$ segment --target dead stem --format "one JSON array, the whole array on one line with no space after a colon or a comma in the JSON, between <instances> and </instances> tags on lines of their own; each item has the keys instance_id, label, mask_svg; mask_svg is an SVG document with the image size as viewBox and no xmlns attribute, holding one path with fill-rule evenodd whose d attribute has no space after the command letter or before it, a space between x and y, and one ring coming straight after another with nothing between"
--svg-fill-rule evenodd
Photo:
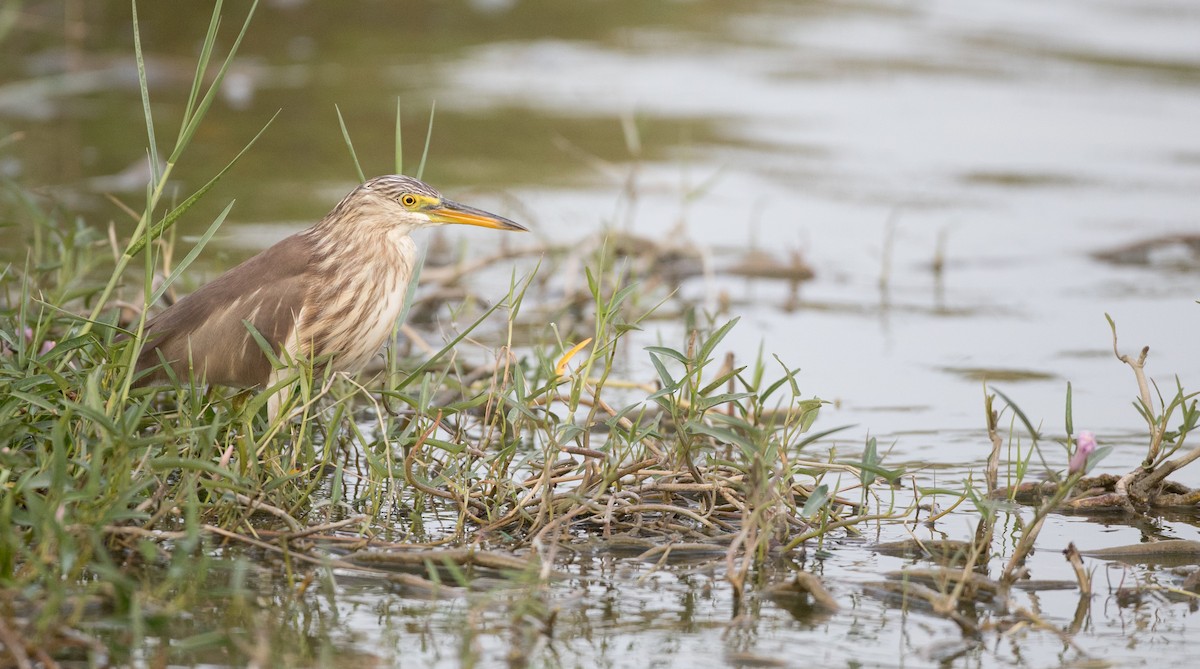
<instances>
[{"instance_id":1,"label":"dead stem","mask_svg":"<svg viewBox=\"0 0 1200 669\"><path fill-rule=\"evenodd\" d=\"M0 641L11 658L15 666L19 669L32 669L33 666L27 653L25 643L8 624L7 616L0 614Z\"/></svg>"},{"instance_id":2,"label":"dead stem","mask_svg":"<svg viewBox=\"0 0 1200 669\"><path fill-rule=\"evenodd\" d=\"M464 594L464 589L433 582L415 575L394 573L325 556L315 557L236 533L214 525L206 524L202 526L205 531L268 551L285 555L289 558L316 565L331 568L337 568L370 573L387 581L433 594Z\"/></svg>"},{"instance_id":3,"label":"dead stem","mask_svg":"<svg viewBox=\"0 0 1200 669\"><path fill-rule=\"evenodd\" d=\"M987 491L989 495L994 494L998 488L998 477L1001 453L1003 446L1003 440L999 433L998 426L999 415L993 406L995 395L988 394L985 386L985 413L988 436L992 446L987 462L986 471L986 479Z\"/></svg>"},{"instance_id":4,"label":"dead stem","mask_svg":"<svg viewBox=\"0 0 1200 669\"><path fill-rule=\"evenodd\" d=\"M267 503L261 500L252 498L246 495L239 493L234 493L234 497L241 504L253 510L265 512L278 518L288 525L292 532L301 532L303 528L302 524L284 510Z\"/></svg>"},{"instance_id":5,"label":"dead stem","mask_svg":"<svg viewBox=\"0 0 1200 669\"><path fill-rule=\"evenodd\" d=\"M1072 541L1064 551L1064 555L1074 571L1079 587L1082 596L1089 596L1092 594L1091 577L1083 563L1081 555Z\"/></svg>"},{"instance_id":6,"label":"dead stem","mask_svg":"<svg viewBox=\"0 0 1200 669\"><path fill-rule=\"evenodd\" d=\"M429 495L449 500L455 501L460 498L454 494L426 484L415 476L412 471L412 467L417 455L425 442L438 426L441 415L439 411L438 416L410 448L404 459L404 470L406 483Z\"/></svg>"},{"instance_id":7,"label":"dead stem","mask_svg":"<svg viewBox=\"0 0 1200 669\"><path fill-rule=\"evenodd\" d=\"M500 552L470 549L448 549L442 550L389 551L359 551L345 556L344 561L357 565L376 567L422 567L427 564L454 564L462 566L475 566L502 571L521 572L539 564L537 558L519 558ZM569 578L568 574L555 572L555 578Z\"/></svg>"},{"instance_id":8,"label":"dead stem","mask_svg":"<svg viewBox=\"0 0 1200 669\"><path fill-rule=\"evenodd\" d=\"M357 515L341 520L319 525L313 525L281 535L282 540L287 541L322 533L348 526L366 523L369 519L369 516L363 515ZM362 540L362 537L357 537L357 540Z\"/></svg>"}]
</instances>

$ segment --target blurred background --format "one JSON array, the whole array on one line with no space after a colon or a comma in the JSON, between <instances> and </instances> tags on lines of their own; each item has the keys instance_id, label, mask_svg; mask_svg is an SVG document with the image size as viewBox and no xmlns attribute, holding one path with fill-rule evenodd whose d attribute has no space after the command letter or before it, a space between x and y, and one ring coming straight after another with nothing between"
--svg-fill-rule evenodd
<instances>
[{"instance_id":1,"label":"blurred background","mask_svg":"<svg viewBox=\"0 0 1200 669\"><path fill-rule=\"evenodd\" d=\"M647 0L477 0L322 2L267 0L261 4L213 109L175 172L175 199L187 196L232 158L277 111L279 116L253 149L179 227L197 235L232 198L238 202L203 262L212 273L320 218L357 180L334 110L340 107L367 175L392 172L397 103L402 116L406 173L416 172L431 109L437 104L425 178L446 193L527 223L536 233L510 244L570 243L609 229L695 249L708 270L680 285L681 294L743 320L727 344L746 360L761 348L800 368L803 391L835 401L825 425L858 424L846 440L856 448L868 432L896 443L893 458L977 465L987 454L982 405L984 380L1003 389L1052 434L1061 433L1065 384L1074 383L1076 422L1109 443L1128 442L1104 466L1121 471L1143 455L1132 375L1114 359L1105 311L1115 317L1126 352L1151 345L1150 372L1164 387L1200 383L1200 260L1200 5L1188 0L927 1ZM148 172L145 130L137 83L129 2L8 0L0 5L0 178L23 185L91 225L131 232L134 223L111 198L140 211ZM211 10L209 3L142 2L137 7L159 145L172 144ZM19 212L4 212L0 253L19 262L26 242ZM801 263L815 274L808 282L744 276L738 266L794 267ZM225 2L218 58L235 38L250 3ZM665 322L639 340L678 342L684 324ZM469 249L499 242L457 230Z\"/></svg>"}]
</instances>

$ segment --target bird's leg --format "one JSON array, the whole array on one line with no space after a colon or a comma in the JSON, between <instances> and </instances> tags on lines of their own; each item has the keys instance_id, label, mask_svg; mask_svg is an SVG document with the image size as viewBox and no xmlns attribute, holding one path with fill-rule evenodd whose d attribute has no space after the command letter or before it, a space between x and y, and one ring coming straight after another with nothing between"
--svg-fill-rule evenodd
<instances>
[{"instance_id":1,"label":"bird's leg","mask_svg":"<svg viewBox=\"0 0 1200 669\"><path fill-rule=\"evenodd\" d=\"M287 383L273 392L268 399L267 405L269 425L274 425L279 417L281 410L289 404L290 396L295 384ZM266 386L268 391L276 386L282 379L286 379L292 376L292 370L288 367L276 368L269 374Z\"/></svg>"},{"instance_id":2,"label":"bird's leg","mask_svg":"<svg viewBox=\"0 0 1200 669\"><path fill-rule=\"evenodd\" d=\"M246 403L253 392L247 389L239 392L230 399L230 405L231 413L240 420ZM231 459L236 447L236 441L231 441L222 454L218 465L223 468L227 466Z\"/></svg>"}]
</instances>

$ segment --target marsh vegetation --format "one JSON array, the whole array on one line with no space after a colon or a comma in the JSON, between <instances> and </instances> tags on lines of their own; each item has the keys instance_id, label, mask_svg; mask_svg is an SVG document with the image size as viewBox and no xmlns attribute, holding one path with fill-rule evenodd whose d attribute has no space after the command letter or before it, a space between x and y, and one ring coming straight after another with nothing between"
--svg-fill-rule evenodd
<instances>
[{"instance_id":1,"label":"marsh vegetation","mask_svg":"<svg viewBox=\"0 0 1200 669\"><path fill-rule=\"evenodd\" d=\"M645 198L639 124L624 123L621 143L633 168L612 193L614 220L600 232L510 241L487 251L435 237L391 345L367 373L351 378L310 367L288 381L299 389L274 421L264 410L270 394L207 388L179 378L171 388L136 388L131 367L143 319L196 283L234 206L214 195L273 131L270 116L189 193L178 188L255 16L217 3L198 49L190 85L161 115L134 17L135 58L150 173L142 196L117 198L122 220L107 222L14 178L0 192L8 226L28 242L9 246L0 269L0 639L2 666L374 666L380 664L575 666L722 662L735 666L940 663L1049 665L1105 661L1097 620L1152 620L1182 637L1200 591L1199 548L1170 529L1195 525L1196 395L1184 377L1156 383L1146 348L1126 349L1119 316L1097 324L1113 369L1128 368L1128 432L1112 440L1076 424L1076 386L1037 370L938 364L981 379L965 458L919 457L897 443L926 437L840 422L839 400L811 383L802 367L821 350L746 345L758 327L746 303L710 285L754 280L783 313L849 309L802 292L821 270L797 251L770 246L714 251L686 234L647 234L622 224ZM339 113L331 122L351 177L373 172L354 120ZM1066 533L1083 523L1125 525L1161 542L1105 542L1101 532ZM391 171L435 169L427 134L420 161L405 169L399 108ZM1006 386L1029 380L1055 382L1056 401L1030 403ZM896 285L886 240L878 283L880 310L889 314ZM713 186L704 180L681 195L683 214ZM1110 455L1115 444L1138 450L1133 466ZM951 318L971 316L942 306L929 310ZM940 242L934 273L946 269ZM899 396L901 408L924 400ZM514 201L513 219L530 204ZM571 155L597 156L573 144Z\"/></svg>"}]
</instances>

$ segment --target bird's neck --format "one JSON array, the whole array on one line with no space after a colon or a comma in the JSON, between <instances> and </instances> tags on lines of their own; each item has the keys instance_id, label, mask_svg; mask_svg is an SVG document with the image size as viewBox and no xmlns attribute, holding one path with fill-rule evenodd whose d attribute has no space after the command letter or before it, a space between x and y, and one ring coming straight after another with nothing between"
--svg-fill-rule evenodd
<instances>
[{"instance_id":1,"label":"bird's neck","mask_svg":"<svg viewBox=\"0 0 1200 669\"><path fill-rule=\"evenodd\" d=\"M416 252L410 236L416 226L397 222L394 215L389 209L371 202L359 202L353 207L344 207L345 200L318 223L302 233L312 245L315 252L314 257L319 264L334 259L360 266L373 260L391 264L403 259L407 265L411 265L411 256Z\"/></svg>"},{"instance_id":2,"label":"bird's neck","mask_svg":"<svg viewBox=\"0 0 1200 669\"><path fill-rule=\"evenodd\" d=\"M406 226L389 224L381 217L342 216L338 218L332 214L319 224L301 233L312 246L308 273L312 285L297 323L297 353L303 355L341 352L334 364L335 369L356 369L372 357L388 335L403 306L405 293L417 256L416 247Z\"/></svg>"}]
</instances>

